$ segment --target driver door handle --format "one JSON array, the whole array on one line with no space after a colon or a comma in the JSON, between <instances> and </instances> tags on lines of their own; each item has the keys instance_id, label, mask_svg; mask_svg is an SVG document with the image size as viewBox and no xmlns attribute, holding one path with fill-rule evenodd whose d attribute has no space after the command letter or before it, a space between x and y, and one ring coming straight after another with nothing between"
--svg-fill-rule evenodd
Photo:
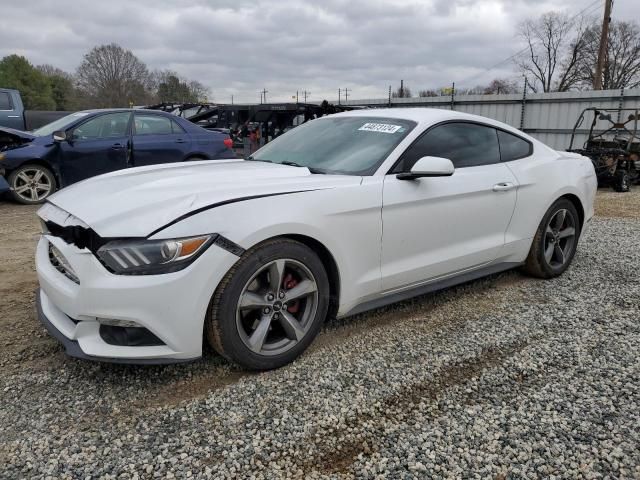
<instances>
[{"instance_id":1,"label":"driver door handle","mask_svg":"<svg viewBox=\"0 0 640 480\"><path fill-rule=\"evenodd\" d=\"M116 144L113 144L111 148L115 150L119 150L123 148L123 145L119 143L114 143Z\"/></svg>"},{"instance_id":2,"label":"driver door handle","mask_svg":"<svg viewBox=\"0 0 640 480\"><path fill-rule=\"evenodd\" d=\"M495 184L493 187L493 191L496 192L502 192L509 191L515 188L515 184L511 182L500 182L502 183Z\"/></svg>"},{"instance_id":3,"label":"driver door handle","mask_svg":"<svg viewBox=\"0 0 640 480\"><path fill-rule=\"evenodd\" d=\"M174 142L177 143L186 143L186 140L185 140L181 138L178 139Z\"/></svg>"}]
</instances>

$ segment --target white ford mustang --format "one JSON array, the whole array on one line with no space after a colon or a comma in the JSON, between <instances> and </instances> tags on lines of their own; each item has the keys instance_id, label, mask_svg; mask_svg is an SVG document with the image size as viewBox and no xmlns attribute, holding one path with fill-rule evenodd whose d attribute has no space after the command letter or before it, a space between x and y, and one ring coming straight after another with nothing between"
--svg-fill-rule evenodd
<instances>
[{"instance_id":1,"label":"white ford mustang","mask_svg":"<svg viewBox=\"0 0 640 480\"><path fill-rule=\"evenodd\" d=\"M58 192L38 211L45 229L37 248L39 318L72 356L113 362L154 363L185 361L201 357L204 339L221 355L249 369L271 369L292 361L308 347L329 315L345 316L518 266L536 277L552 278L567 270L579 240L591 218L597 182L591 160L580 155L555 151L512 127L493 120L450 111L414 108L358 111L324 117L300 126L257 151L249 160L209 161L134 168L93 178Z\"/></svg>"}]
</instances>

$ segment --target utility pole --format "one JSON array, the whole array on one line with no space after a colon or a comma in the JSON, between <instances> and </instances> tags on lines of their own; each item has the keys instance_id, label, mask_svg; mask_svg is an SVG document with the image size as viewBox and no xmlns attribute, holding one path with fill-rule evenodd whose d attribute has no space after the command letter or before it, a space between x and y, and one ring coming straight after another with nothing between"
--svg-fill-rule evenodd
<instances>
[{"instance_id":1,"label":"utility pole","mask_svg":"<svg viewBox=\"0 0 640 480\"><path fill-rule=\"evenodd\" d=\"M611 13L613 0L606 0L600 40L597 63L595 71L594 86L593 84L594 90L602 90L602 78L607 48L608 40L609 26L611 19Z\"/></svg>"},{"instance_id":2,"label":"utility pole","mask_svg":"<svg viewBox=\"0 0 640 480\"><path fill-rule=\"evenodd\" d=\"M391 107L392 91L392 89L391 84L388 89L388 103L389 107Z\"/></svg>"},{"instance_id":3,"label":"utility pole","mask_svg":"<svg viewBox=\"0 0 640 480\"><path fill-rule=\"evenodd\" d=\"M266 95L268 92L265 87L265 89L263 89L262 94L264 101L264 103L267 103L266 98L267 98Z\"/></svg>"},{"instance_id":4,"label":"utility pole","mask_svg":"<svg viewBox=\"0 0 640 480\"><path fill-rule=\"evenodd\" d=\"M345 101L346 103L348 100L348 93L350 89L346 88L344 89Z\"/></svg>"},{"instance_id":5,"label":"utility pole","mask_svg":"<svg viewBox=\"0 0 640 480\"><path fill-rule=\"evenodd\" d=\"M232 93L231 98L231 105L235 104L234 103L234 97Z\"/></svg>"},{"instance_id":6,"label":"utility pole","mask_svg":"<svg viewBox=\"0 0 640 480\"><path fill-rule=\"evenodd\" d=\"M404 98L404 88L403 81L401 78L400 89L399 96L400 98Z\"/></svg>"},{"instance_id":7,"label":"utility pole","mask_svg":"<svg viewBox=\"0 0 640 480\"><path fill-rule=\"evenodd\" d=\"M341 90L339 87L338 92L338 103L340 106L341 100Z\"/></svg>"},{"instance_id":8,"label":"utility pole","mask_svg":"<svg viewBox=\"0 0 640 480\"><path fill-rule=\"evenodd\" d=\"M307 96L311 94L312 93L305 90L301 93L303 93L304 99L305 104L307 101Z\"/></svg>"}]
</instances>

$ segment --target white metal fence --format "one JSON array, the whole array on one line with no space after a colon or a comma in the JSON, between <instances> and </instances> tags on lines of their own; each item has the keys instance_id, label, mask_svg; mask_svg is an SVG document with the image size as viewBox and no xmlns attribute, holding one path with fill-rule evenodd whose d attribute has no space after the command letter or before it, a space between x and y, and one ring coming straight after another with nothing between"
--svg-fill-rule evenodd
<instances>
[{"instance_id":1,"label":"white metal fence","mask_svg":"<svg viewBox=\"0 0 640 480\"><path fill-rule=\"evenodd\" d=\"M561 150L568 148L573 127L581 112L587 107L612 108L640 108L640 88L631 90L613 90L539 93L496 95L467 95L418 98L393 98L389 104L389 99L369 99L351 100L340 102L347 105L364 105L372 107L415 107L420 106L450 109L484 116L501 121L520 129L556 149ZM590 125L591 118L587 118L577 131L574 147L580 148L586 139ZM599 121L595 128L596 131L611 126L603 121ZM626 118L613 118L613 120L626 120Z\"/></svg>"}]
</instances>

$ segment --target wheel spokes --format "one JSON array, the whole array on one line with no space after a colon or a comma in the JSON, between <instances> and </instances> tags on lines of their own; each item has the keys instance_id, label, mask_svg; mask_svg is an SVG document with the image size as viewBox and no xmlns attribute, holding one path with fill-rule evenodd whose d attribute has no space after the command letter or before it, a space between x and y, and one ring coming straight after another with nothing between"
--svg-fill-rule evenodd
<instances>
[{"instance_id":1,"label":"wheel spokes","mask_svg":"<svg viewBox=\"0 0 640 480\"><path fill-rule=\"evenodd\" d=\"M44 174L45 173L41 170L37 170L35 174L33 175L32 179L33 181L38 183Z\"/></svg>"},{"instance_id":2,"label":"wheel spokes","mask_svg":"<svg viewBox=\"0 0 640 480\"><path fill-rule=\"evenodd\" d=\"M282 326L288 338L293 340L300 341L304 336L304 330L298 320L293 317L290 313L286 311L282 311L279 319Z\"/></svg>"},{"instance_id":3,"label":"wheel spokes","mask_svg":"<svg viewBox=\"0 0 640 480\"><path fill-rule=\"evenodd\" d=\"M549 265L553 257L554 251L554 244L550 242L547 246L544 253L545 259Z\"/></svg>"},{"instance_id":4,"label":"wheel spokes","mask_svg":"<svg viewBox=\"0 0 640 480\"><path fill-rule=\"evenodd\" d=\"M281 259L276 260L269 265L269 287L274 294L278 294L282 285L285 267L285 260Z\"/></svg>"},{"instance_id":5,"label":"wheel spokes","mask_svg":"<svg viewBox=\"0 0 640 480\"><path fill-rule=\"evenodd\" d=\"M555 229L558 230L563 226L565 220L566 214L567 211L564 209L562 209L557 212L555 217L554 219Z\"/></svg>"},{"instance_id":6,"label":"wheel spokes","mask_svg":"<svg viewBox=\"0 0 640 480\"><path fill-rule=\"evenodd\" d=\"M28 185L22 185L22 186L15 188L15 190L14 191L19 194L26 192L28 190L30 190L30 186Z\"/></svg>"},{"instance_id":7,"label":"wheel spokes","mask_svg":"<svg viewBox=\"0 0 640 480\"><path fill-rule=\"evenodd\" d=\"M251 335L248 340L249 345L252 351L259 353L262 349L264 344L271 325L272 317L270 313L269 315L262 315L258 324L258 325Z\"/></svg>"},{"instance_id":8,"label":"wheel spokes","mask_svg":"<svg viewBox=\"0 0 640 480\"><path fill-rule=\"evenodd\" d=\"M31 178L23 172L20 173L16 176L25 183L29 183L31 180Z\"/></svg>"},{"instance_id":9,"label":"wheel spokes","mask_svg":"<svg viewBox=\"0 0 640 480\"><path fill-rule=\"evenodd\" d=\"M564 238L573 237L575 234L575 228L571 227L566 227L566 228L560 231L559 232L559 237L560 239Z\"/></svg>"},{"instance_id":10,"label":"wheel spokes","mask_svg":"<svg viewBox=\"0 0 640 480\"><path fill-rule=\"evenodd\" d=\"M317 287L314 281L306 279L308 280L304 280L290 290L286 292L286 300L289 301L297 299L303 297L305 297L317 291Z\"/></svg>"},{"instance_id":11,"label":"wheel spokes","mask_svg":"<svg viewBox=\"0 0 640 480\"><path fill-rule=\"evenodd\" d=\"M560 246L559 244L556 244L554 248L554 252L556 259L561 265L564 264L565 260L565 256L564 252Z\"/></svg>"},{"instance_id":12,"label":"wheel spokes","mask_svg":"<svg viewBox=\"0 0 640 480\"><path fill-rule=\"evenodd\" d=\"M242 294L239 305L239 309L256 309L265 307L271 305L271 303L266 301L261 295L255 293L250 291L247 291Z\"/></svg>"}]
</instances>

